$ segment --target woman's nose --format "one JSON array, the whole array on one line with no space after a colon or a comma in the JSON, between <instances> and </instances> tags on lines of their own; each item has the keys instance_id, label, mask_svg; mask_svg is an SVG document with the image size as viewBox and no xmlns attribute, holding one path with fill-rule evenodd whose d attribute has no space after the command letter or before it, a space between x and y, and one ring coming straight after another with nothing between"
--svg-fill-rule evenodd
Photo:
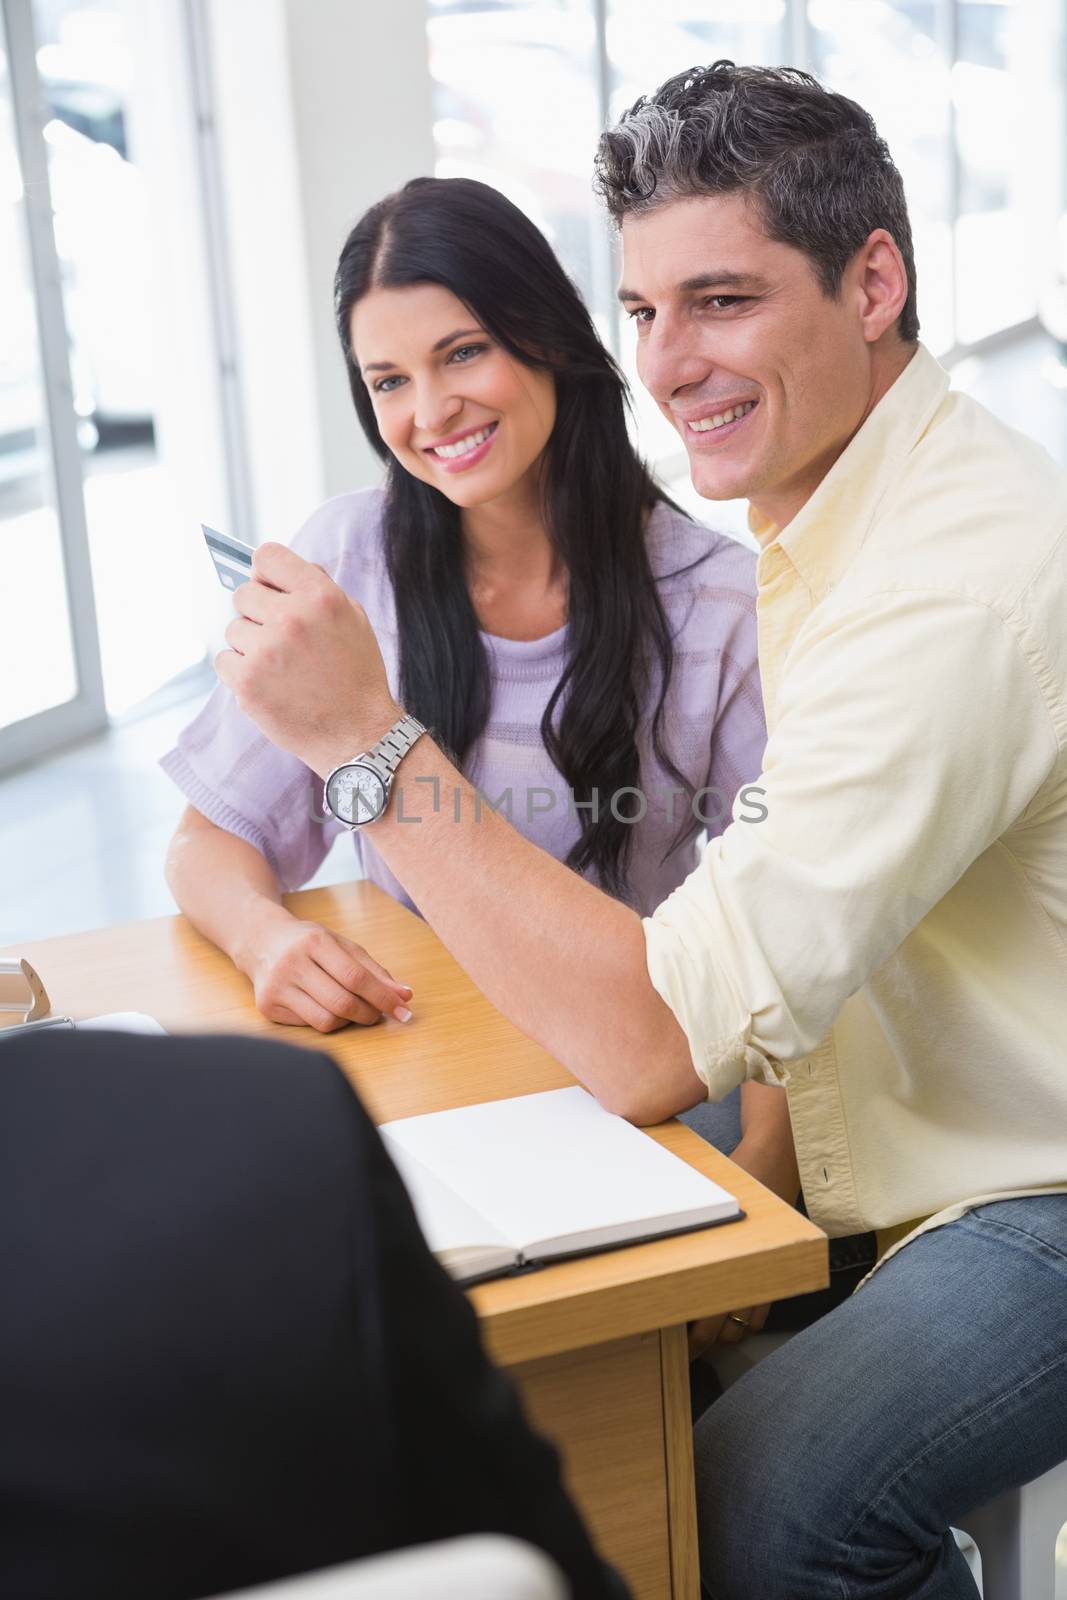
<instances>
[{"instance_id":1,"label":"woman's nose","mask_svg":"<svg viewBox=\"0 0 1067 1600\"><path fill-rule=\"evenodd\" d=\"M431 436L438 436L447 431L450 425L458 416L462 408L462 397L456 395L449 387L437 383L420 387L416 397L415 426L420 433Z\"/></svg>"}]
</instances>

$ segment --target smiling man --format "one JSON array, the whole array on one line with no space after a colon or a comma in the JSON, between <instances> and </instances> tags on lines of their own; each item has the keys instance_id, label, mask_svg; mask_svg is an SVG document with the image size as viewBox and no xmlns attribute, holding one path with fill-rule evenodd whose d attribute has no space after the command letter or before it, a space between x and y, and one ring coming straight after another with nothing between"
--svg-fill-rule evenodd
<instances>
[{"instance_id":1,"label":"smiling man","mask_svg":"<svg viewBox=\"0 0 1067 1600\"><path fill-rule=\"evenodd\" d=\"M976 1591L948 1530L973 1508L1067 1457L1067 495L1067 479L1040 449L949 388L947 376L920 343L911 238L900 178L867 113L799 72L718 65L673 79L602 137L597 176L623 242L622 297L638 328L640 375L687 446L697 489L710 499L747 495L758 540L760 662L770 731L757 821L741 809L693 874L647 922L537 851L492 814L428 736L407 730L378 749L401 791L372 822L375 845L448 946L498 1006L562 1060L612 1109L653 1122L749 1080L785 1085L806 1207L833 1237L878 1230L883 1264L858 1293L806 1329L710 1408L696 1433L703 1578L715 1600L963 1599ZM327 779L404 720L364 616L323 574L280 546L262 546L217 670L264 731Z\"/></svg>"}]
</instances>

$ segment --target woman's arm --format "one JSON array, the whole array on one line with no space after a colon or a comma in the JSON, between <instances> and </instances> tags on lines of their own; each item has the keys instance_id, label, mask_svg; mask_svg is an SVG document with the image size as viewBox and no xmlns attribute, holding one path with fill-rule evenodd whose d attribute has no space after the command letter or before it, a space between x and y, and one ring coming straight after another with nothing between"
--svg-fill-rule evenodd
<instances>
[{"instance_id":1,"label":"woman's arm","mask_svg":"<svg viewBox=\"0 0 1067 1600\"><path fill-rule=\"evenodd\" d=\"M405 1022L412 989L397 982L356 943L319 925L293 916L283 905L279 883L269 863L253 845L210 822L192 806L186 806L166 858L166 880L182 912L199 932L220 948L253 983L258 1009L273 1022L308 1025L328 1033L350 1022L375 1023L386 1012Z\"/></svg>"}]
</instances>

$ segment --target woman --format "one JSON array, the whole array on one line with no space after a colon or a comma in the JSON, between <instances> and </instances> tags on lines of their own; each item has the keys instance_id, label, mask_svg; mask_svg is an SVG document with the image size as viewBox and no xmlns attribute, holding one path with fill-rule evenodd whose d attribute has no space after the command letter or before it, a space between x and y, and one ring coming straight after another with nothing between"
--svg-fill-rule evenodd
<instances>
[{"instance_id":1,"label":"woman","mask_svg":"<svg viewBox=\"0 0 1067 1600\"><path fill-rule=\"evenodd\" d=\"M293 543L367 609L398 695L526 836L645 912L663 899L695 865L703 826L721 830L738 787L758 775L765 735L756 667L753 556L686 517L658 489L627 437L625 385L572 285L537 228L495 190L471 180L418 179L369 210L345 241L334 284L337 322L357 416L388 470L385 489L342 495L313 514ZM278 1023L306 1023L323 1032L388 1014L407 1021L411 993L350 940L289 915L279 897L312 877L341 826L321 817L321 786L301 763L270 745L221 686L161 764L189 798L168 857L168 882L184 913L251 978L260 1011ZM351 835L365 875L400 900L407 897L359 831Z\"/></svg>"}]
</instances>

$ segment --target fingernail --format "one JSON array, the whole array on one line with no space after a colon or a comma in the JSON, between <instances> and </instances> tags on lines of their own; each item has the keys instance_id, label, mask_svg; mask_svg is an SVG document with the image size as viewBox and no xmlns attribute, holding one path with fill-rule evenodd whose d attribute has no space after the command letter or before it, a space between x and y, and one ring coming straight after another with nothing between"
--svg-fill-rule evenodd
<instances>
[{"instance_id":1,"label":"fingernail","mask_svg":"<svg viewBox=\"0 0 1067 1600\"><path fill-rule=\"evenodd\" d=\"M413 994L413 987L405 983L398 983L397 987L402 990L406 991L409 996Z\"/></svg>"},{"instance_id":2,"label":"fingernail","mask_svg":"<svg viewBox=\"0 0 1067 1600\"><path fill-rule=\"evenodd\" d=\"M412 1020L412 1012L403 1006L399 1006L393 1009L392 1016L401 1023L406 1023Z\"/></svg>"}]
</instances>

